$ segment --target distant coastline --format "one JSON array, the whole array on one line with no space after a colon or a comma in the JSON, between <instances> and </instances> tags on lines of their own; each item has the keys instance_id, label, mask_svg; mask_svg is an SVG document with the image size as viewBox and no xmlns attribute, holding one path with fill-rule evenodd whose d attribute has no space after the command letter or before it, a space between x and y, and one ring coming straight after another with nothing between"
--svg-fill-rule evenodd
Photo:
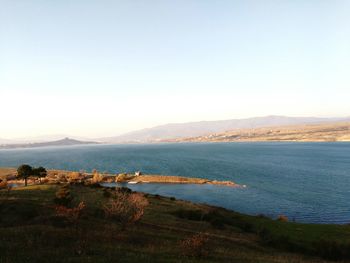
<instances>
[{"instance_id":1,"label":"distant coastline","mask_svg":"<svg viewBox=\"0 0 350 263\"><path fill-rule=\"evenodd\" d=\"M71 146L75 145L94 144L99 144L98 142L86 141L81 141L68 138L65 138L61 140L47 142L29 143L8 144L0 144L0 149L8 149L27 148L37 148L41 147L58 146Z\"/></svg>"},{"instance_id":2,"label":"distant coastline","mask_svg":"<svg viewBox=\"0 0 350 263\"><path fill-rule=\"evenodd\" d=\"M350 142L350 122L340 122L338 123L327 123L317 124L299 125L275 127L269 127L249 129L238 129L221 133L209 134L205 136L182 138L164 140L161 142L274 142L329 142Z\"/></svg>"},{"instance_id":3,"label":"distant coastline","mask_svg":"<svg viewBox=\"0 0 350 263\"><path fill-rule=\"evenodd\" d=\"M89 144L140 144L155 143L178 142L227 142L244 141L251 142L274 141L319 142L350 141L350 117L336 118L300 117L276 116L266 116L243 119L236 119L216 121L206 121L182 123L172 123L139 130L132 131L118 136L93 138L81 137L72 137L76 139L71 139L69 135L50 135L22 138L0 138L0 149L25 148L31 148L51 146L63 146Z\"/></svg>"}]
</instances>

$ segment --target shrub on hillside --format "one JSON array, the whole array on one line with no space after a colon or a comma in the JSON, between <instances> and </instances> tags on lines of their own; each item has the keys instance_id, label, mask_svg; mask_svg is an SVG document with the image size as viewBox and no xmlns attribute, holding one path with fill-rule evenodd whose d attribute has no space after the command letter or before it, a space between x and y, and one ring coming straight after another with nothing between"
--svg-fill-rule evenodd
<instances>
[{"instance_id":1,"label":"shrub on hillside","mask_svg":"<svg viewBox=\"0 0 350 263\"><path fill-rule=\"evenodd\" d=\"M106 217L111 218L115 220L121 224L123 230L128 226L133 224L140 220L143 216L145 207L148 205L148 201L142 194L138 193L134 193L130 194L126 193L115 193L115 196L104 206L104 210Z\"/></svg>"},{"instance_id":2,"label":"shrub on hillside","mask_svg":"<svg viewBox=\"0 0 350 263\"><path fill-rule=\"evenodd\" d=\"M97 184L95 183L99 183L102 182L103 178L103 175L96 170L93 170L92 175L93 173L93 176L91 180L91 182Z\"/></svg>"},{"instance_id":3,"label":"shrub on hillside","mask_svg":"<svg viewBox=\"0 0 350 263\"><path fill-rule=\"evenodd\" d=\"M77 207L70 208L64 207L66 206L59 205L55 207L56 214L57 216L66 218L69 222L76 223L81 216L82 213L86 206L85 206L84 202L80 202Z\"/></svg>"},{"instance_id":4,"label":"shrub on hillside","mask_svg":"<svg viewBox=\"0 0 350 263\"><path fill-rule=\"evenodd\" d=\"M55 199L54 200L56 204L64 206L68 206L71 202L73 198L72 197L70 193L69 186L67 185L63 185L57 190Z\"/></svg>"},{"instance_id":5,"label":"shrub on hillside","mask_svg":"<svg viewBox=\"0 0 350 263\"><path fill-rule=\"evenodd\" d=\"M277 219L279 221L284 222L288 222L288 217L284 215L279 215Z\"/></svg>"},{"instance_id":6,"label":"shrub on hillside","mask_svg":"<svg viewBox=\"0 0 350 263\"><path fill-rule=\"evenodd\" d=\"M83 180L84 179L84 175L82 173L78 172L71 172L69 175L69 181L72 182L78 182Z\"/></svg>"},{"instance_id":7,"label":"shrub on hillside","mask_svg":"<svg viewBox=\"0 0 350 263\"><path fill-rule=\"evenodd\" d=\"M185 256L196 257L201 257L208 256L209 250L209 244L208 246L209 239L207 235L203 233L199 233L191 236L185 239L180 242L180 246L181 254Z\"/></svg>"}]
</instances>

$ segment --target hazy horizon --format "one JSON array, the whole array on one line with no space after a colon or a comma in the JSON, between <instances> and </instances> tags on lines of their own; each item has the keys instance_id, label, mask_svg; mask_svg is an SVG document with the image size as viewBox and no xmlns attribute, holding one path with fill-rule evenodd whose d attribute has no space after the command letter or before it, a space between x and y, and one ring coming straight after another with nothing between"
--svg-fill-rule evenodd
<instances>
[{"instance_id":1,"label":"hazy horizon","mask_svg":"<svg viewBox=\"0 0 350 263\"><path fill-rule=\"evenodd\" d=\"M258 116L243 118L238 118L232 119L234 118L223 120L196 120L188 122L183 122L165 123L158 125L147 127L139 127L135 129L128 131L120 133L104 134L100 136L92 137L82 134L77 135L75 134L67 134L69 133L63 134L55 133L45 134L39 133L31 136L11 137L0 137L0 140L8 140L11 142L19 142L52 141L59 140L67 138L71 139L86 140L95 140L106 139L119 136L128 134L129 133L141 131L155 128L169 125L188 124L193 123L212 122L216 122L234 120L244 120L264 118L274 117L291 118L308 118L312 119L314 118L337 119L343 119L347 122L350 116L340 116L328 117L306 116L293 116L271 115L265 116ZM263 127L267 127L270 125L262 126ZM297 125L303 125L301 124L294 124ZM284 124L280 126L285 126ZM337 120L334 121L337 122ZM221 131L224 132L224 130Z\"/></svg>"},{"instance_id":2,"label":"hazy horizon","mask_svg":"<svg viewBox=\"0 0 350 263\"><path fill-rule=\"evenodd\" d=\"M2 0L0 12L0 138L9 139L57 134L90 138L108 137L139 129L170 123L179 123L233 119L272 115L303 117L346 117L350 115L350 88L350 18L347 13L350 1L223 1L217 2L183 1L74 1L47 2L38 0L20 1Z\"/></svg>"}]
</instances>

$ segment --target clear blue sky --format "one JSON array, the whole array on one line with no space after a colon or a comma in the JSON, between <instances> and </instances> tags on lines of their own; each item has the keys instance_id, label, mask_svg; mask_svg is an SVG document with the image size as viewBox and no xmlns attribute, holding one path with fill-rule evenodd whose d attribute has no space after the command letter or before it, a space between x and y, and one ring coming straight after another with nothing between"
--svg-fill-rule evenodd
<instances>
[{"instance_id":1,"label":"clear blue sky","mask_svg":"<svg viewBox=\"0 0 350 263\"><path fill-rule=\"evenodd\" d=\"M88 136L109 136L135 129L171 122L180 122L237 118L266 115L319 116L350 116L350 1L295 0L255 1L199 1L183 0L140 1L127 0L123 1L83 0L72 1L0 0L0 121L1 125L0 136L5 138L55 133Z\"/></svg>"}]
</instances>

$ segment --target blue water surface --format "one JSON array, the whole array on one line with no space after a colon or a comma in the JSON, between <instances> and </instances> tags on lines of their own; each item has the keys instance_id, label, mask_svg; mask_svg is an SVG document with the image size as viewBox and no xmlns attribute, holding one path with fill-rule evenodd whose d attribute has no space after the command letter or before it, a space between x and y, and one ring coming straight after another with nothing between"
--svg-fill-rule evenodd
<instances>
[{"instance_id":1,"label":"blue water surface","mask_svg":"<svg viewBox=\"0 0 350 263\"><path fill-rule=\"evenodd\" d=\"M149 184L127 185L136 190L220 206L237 211L250 214L263 214L273 217L283 214L299 222L326 223L350 223L350 143L333 142L329 143L289 143L266 142L262 143L197 143L118 145L97 145L24 149L0 150L0 167L15 167L23 163L57 169L78 170L90 171L95 169L112 173L141 171L145 173L197 177L220 180L231 180L239 184L246 184L247 188L236 188L208 185L179 185Z\"/></svg>"}]
</instances>

